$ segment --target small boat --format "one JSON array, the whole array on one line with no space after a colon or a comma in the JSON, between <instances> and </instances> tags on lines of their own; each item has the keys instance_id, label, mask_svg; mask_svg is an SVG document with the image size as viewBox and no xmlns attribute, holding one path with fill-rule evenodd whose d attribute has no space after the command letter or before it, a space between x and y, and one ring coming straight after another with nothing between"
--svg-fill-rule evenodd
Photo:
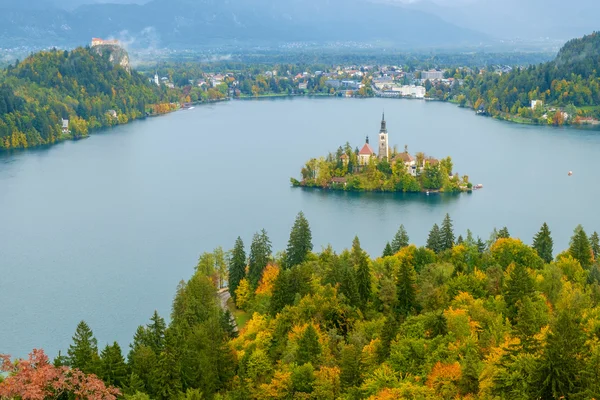
<instances>
[{"instance_id":1,"label":"small boat","mask_svg":"<svg viewBox=\"0 0 600 400\"><path fill-rule=\"evenodd\" d=\"M478 184L473 187L475 189L482 189L483 187L483 185L482 184Z\"/></svg>"},{"instance_id":2,"label":"small boat","mask_svg":"<svg viewBox=\"0 0 600 400\"><path fill-rule=\"evenodd\" d=\"M426 195L429 195L431 193L428 191L427 190Z\"/></svg>"},{"instance_id":3,"label":"small boat","mask_svg":"<svg viewBox=\"0 0 600 400\"><path fill-rule=\"evenodd\" d=\"M572 170L571 172L570 170L568 173L568 176L572 176L573 174Z\"/></svg>"}]
</instances>

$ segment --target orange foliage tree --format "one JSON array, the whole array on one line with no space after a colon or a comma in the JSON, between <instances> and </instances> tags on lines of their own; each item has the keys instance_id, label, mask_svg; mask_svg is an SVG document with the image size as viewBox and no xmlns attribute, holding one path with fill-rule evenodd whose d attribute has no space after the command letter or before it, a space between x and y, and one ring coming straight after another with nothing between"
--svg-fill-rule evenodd
<instances>
[{"instance_id":1,"label":"orange foliage tree","mask_svg":"<svg viewBox=\"0 0 600 400\"><path fill-rule=\"evenodd\" d=\"M11 362L10 356L0 354L0 372L10 373L8 377L0 383L0 399L43 400L47 398L58 398L65 393L77 399L100 400L115 400L120 395L120 391L112 387L106 387L104 383L94 375L87 375L79 370L66 367L56 367L49 363L48 357L43 350L34 349L27 359Z\"/></svg>"}]
</instances>

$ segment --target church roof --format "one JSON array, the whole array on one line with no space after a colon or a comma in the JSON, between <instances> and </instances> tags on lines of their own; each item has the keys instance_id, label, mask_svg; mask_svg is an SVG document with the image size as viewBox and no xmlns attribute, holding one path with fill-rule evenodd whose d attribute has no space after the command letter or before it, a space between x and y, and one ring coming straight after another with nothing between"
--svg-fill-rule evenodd
<instances>
[{"instance_id":1,"label":"church roof","mask_svg":"<svg viewBox=\"0 0 600 400\"><path fill-rule=\"evenodd\" d=\"M404 153L399 153L395 158L394 160L397 161L401 161L405 163L409 163L413 161L414 161L414 157L410 154L407 152L402 152Z\"/></svg>"},{"instance_id":2,"label":"church roof","mask_svg":"<svg viewBox=\"0 0 600 400\"><path fill-rule=\"evenodd\" d=\"M368 143L365 143L365 144L362 148L359 153L359 155L371 155L376 154Z\"/></svg>"}]
</instances>

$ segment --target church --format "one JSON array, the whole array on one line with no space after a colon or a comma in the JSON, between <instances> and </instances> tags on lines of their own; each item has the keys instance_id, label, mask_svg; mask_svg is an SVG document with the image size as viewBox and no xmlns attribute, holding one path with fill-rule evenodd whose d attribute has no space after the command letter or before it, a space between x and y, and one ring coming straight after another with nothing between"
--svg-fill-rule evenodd
<instances>
[{"instance_id":1,"label":"church","mask_svg":"<svg viewBox=\"0 0 600 400\"><path fill-rule=\"evenodd\" d=\"M378 135L378 150L377 157L381 159L389 159L389 144L388 135L385 118L385 114L383 112L382 116L381 127L380 131ZM359 165L368 165L370 158L375 156L375 152L372 148L369 143L369 138L367 135L365 144L359 152L358 157Z\"/></svg>"}]
</instances>

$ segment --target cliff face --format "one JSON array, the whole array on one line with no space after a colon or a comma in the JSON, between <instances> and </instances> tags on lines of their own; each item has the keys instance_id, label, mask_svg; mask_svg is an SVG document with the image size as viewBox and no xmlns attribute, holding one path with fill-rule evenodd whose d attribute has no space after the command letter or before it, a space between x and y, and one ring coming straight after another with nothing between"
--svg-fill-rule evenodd
<instances>
[{"instance_id":1,"label":"cliff face","mask_svg":"<svg viewBox=\"0 0 600 400\"><path fill-rule=\"evenodd\" d=\"M103 56L106 54L109 54L109 61L115 65L119 65L124 68L127 72L131 73L130 61L128 53L120 46L112 45L100 45L92 48L93 51Z\"/></svg>"}]
</instances>

